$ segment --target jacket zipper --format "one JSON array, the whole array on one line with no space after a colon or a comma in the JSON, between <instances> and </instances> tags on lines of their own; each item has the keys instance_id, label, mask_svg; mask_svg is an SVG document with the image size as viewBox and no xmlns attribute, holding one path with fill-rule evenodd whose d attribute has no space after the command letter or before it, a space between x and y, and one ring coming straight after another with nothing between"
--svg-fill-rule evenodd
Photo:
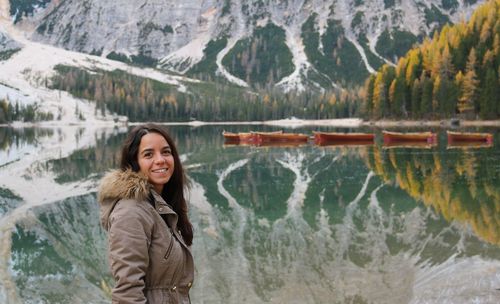
<instances>
[{"instance_id":1,"label":"jacket zipper","mask_svg":"<svg viewBox=\"0 0 500 304\"><path fill-rule=\"evenodd\" d=\"M166 259L168 258L171 252L173 246L174 240L174 236L175 235L171 234L171 240L168 248L166 253L164 257Z\"/></svg>"}]
</instances>

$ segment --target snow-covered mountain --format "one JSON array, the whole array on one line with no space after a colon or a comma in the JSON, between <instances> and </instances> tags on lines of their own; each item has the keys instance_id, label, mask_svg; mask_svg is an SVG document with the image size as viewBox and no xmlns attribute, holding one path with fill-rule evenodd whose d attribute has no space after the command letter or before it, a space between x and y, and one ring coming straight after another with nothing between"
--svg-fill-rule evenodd
<instances>
[{"instance_id":1,"label":"snow-covered mountain","mask_svg":"<svg viewBox=\"0 0 500 304\"><path fill-rule=\"evenodd\" d=\"M407 51L412 45L447 23L468 17L481 0L292 0L280 1L258 0L251 1L233 0L154 0L131 1L127 0L10 0L10 17L18 28L31 29L33 40L80 52L95 54L105 57L156 66L188 75L219 75L241 86L278 86L286 89L303 89L308 86L327 87L360 83L372 72L386 62L393 62Z\"/></svg>"},{"instance_id":2,"label":"snow-covered mountain","mask_svg":"<svg viewBox=\"0 0 500 304\"><path fill-rule=\"evenodd\" d=\"M0 52L2 52L13 51L21 48L21 44L10 38L11 37L1 31L0 32Z\"/></svg>"}]
</instances>

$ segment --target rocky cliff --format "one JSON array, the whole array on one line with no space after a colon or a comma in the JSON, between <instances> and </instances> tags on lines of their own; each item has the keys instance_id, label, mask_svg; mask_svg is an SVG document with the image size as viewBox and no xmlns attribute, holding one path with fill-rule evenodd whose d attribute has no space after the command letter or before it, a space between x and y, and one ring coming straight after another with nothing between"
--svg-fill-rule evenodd
<instances>
[{"instance_id":1,"label":"rocky cliff","mask_svg":"<svg viewBox=\"0 0 500 304\"><path fill-rule=\"evenodd\" d=\"M329 87L339 85L343 86L362 82L368 74L387 62L393 62L413 45L444 25L468 17L477 4L474 0L303 0L272 1L260 0L252 1L230 0L187 0L182 2L170 0L114 1L92 0L66 0L60 1L10 0L13 19L19 21L20 15L25 17L17 24L30 23L36 27L32 39L72 50L104 56L109 58L149 65L184 73L202 76L221 76L242 86L279 86L287 90L307 86ZM26 3L30 3L37 8L30 11L26 9ZM24 15L19 13L24 6ZM13 9L17 2L19 8Z\"/></svg>"}]
</instances>

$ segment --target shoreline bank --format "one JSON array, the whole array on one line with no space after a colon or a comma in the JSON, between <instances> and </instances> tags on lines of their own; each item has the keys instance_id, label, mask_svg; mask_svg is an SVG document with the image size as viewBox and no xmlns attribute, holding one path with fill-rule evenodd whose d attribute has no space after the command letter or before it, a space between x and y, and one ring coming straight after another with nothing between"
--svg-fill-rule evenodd
<instances>
[{"instance_id":1,"label":"shoreline bank","mask_svg":"<svg viewBox=\"0 0 500 304\"><path fill-rule=\"evenodd\" d=\"M378 128L396 128L419 127L438 127L451 128L474 127L500 127L500 120L397 120L387 120L367 121L357 118L313 120L291 118L293 119L288 119L264 121L223 121L219 122L201 121L177 122L153 122L158 124L170 126L189 126L196 127L210 125L259 125L292 128L297 128L309 126L349 128L371 127ZM54 128L71 126L72 127L88 127L90 122L67 122L53 121L31 122L23 122L18 121L8 124L0 124L0 127L23 128L31 128L35 127L46 128ZM92 121L89 125L100 127L116 127L133 126L143 124L148 122L126 122L122 121L118 122L106 121Z\"/></svg>"}]
</instances>

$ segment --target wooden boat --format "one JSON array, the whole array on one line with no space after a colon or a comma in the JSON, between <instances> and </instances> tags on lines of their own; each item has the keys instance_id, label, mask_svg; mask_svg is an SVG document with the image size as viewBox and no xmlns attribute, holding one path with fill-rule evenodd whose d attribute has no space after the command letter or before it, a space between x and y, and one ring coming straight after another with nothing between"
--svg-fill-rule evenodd
<instances>
[{"instance_id":1,"label":"wooden boat","mask_svg":"<svg viewBox=\"0 0 500 304\"><path fill-rule=\"evenodd\" d=\"M226 143L251 143L255 142L255 133L257 132L240 132L236 133L223 131L223 135ZM260 132L258 133L267 134L280 134L284 132L280 129L279 131L267 132Z\"/></svg>"},{"instance_id":2,"label":"wooden boat","mask_svg":"<svg viewBox=\"0 0 500 304\"><path fill-rule=\"evenodd\" d=\"M267 135L279 134L283 134L283 130L278 130L280 131L264 132L240 132L236 133L223 131L223 134L225 141L226 144L236 144L240 145L249 144L253 144L257 143L257 138L258 134Z\"/></svg>"},{"instance_id":3,"label":"wooden boat","mask_svg":"<svg viewBox=\"0 0 500 304\"><path fill-rule=\"evenodd\" d=\"M341 140L337 141L318 141L320 142L315 141L316 146L331 147L354 147L369 146L374 145L374 141L372 140Z\"/></svg>"},{"instance_id":4,"label":"wooden boat","mask_svg":"<svg viewBox=\"0 0 500 304\"><path fill-rule=\"evenodd\" d=\"M447 131L447 133L448 143L457 142L480 142L493 143L493 135L489 133L477 133L463 132L459 132Z\"/></svg>"},{"instance_id":5,"label":"wooden boat","mask_svg":"<svg viewBox=\"0 0 500 304\"><path fill-rule=\"evenodd\" d=\"M307 145L307 141L270 141L266 142L263 142L257 143L253 146L258 147L263 147L261 148L268 147L278 147L282 148L293 147L298 147Z\"/></svg>"},{"instance_id":6,"label":"wooden boat","mask_svg":"<svg viewBox=\"0 0 500 304\"><path fill-rule=\"evenodd\" d=\"M350 133L328 132L321 132L313 131L314 137L314 142L317 144L332 142L355 142L359 141L366 142L373 142L375 135L371 133Z\"/></svg>"},{"instance_id":7,"label":"wooden boat","mask_svg":"<svg viewBox=\"0 0 500 304\"><path fill-rule=\"evenodd\" d=\"M240 140L239 134L237 133L223 131L222 135L223 135L226 142L239 142Z\"/></svg>"},{"instance_id":8,"label":"wooden boat","mask_svg":"<svg viewBox=\"0 0 500 304\"><path fill-rule=\"evenodd\" d=\"M240 136L239 137L239 141L242 143L243 142L249 143L254 141L254 135L250 132L241 132L237 134Z\"/></svg>"},{"instance_id":9,"label":"wooden boat","mask_svg":"<svg viewBox=\"0 0 500 304\"><path fill-rule=\"evenodd\" d=\"M255 134L254 140L256 144L259 144L271 142L307 142L309 137L308 135L296 133L284 133L264 132L253 132L254 136Z\"/></svg>"},{"instance_id":10,"label":"wooden boat","mask_svg":"<svg viewBox=\"0 0 500 304\"><path fill-rule=\"evenodd\" d=\"M382 131L383 136L383 140L385 144L389 143L398 142L416 142L437 143L437 134L430 132L410 132L404 133L396 132Z\"/></svg>"}]
</instances>

